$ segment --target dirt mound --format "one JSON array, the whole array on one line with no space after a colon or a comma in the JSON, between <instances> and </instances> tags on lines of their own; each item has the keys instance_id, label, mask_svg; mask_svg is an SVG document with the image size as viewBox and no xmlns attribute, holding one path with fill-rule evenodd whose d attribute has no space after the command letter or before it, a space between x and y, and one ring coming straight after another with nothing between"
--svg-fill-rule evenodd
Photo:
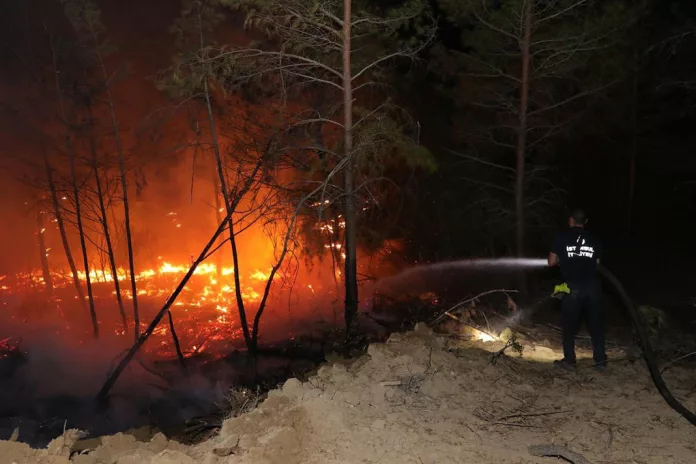
<instances>
[{"instance_id":1,"label":"dirt mound","mask_svg":"<svg viewBox=\"0 0 696 464\"><path fill-rule=\"evenodd\" d=\"M551 348L526 345L522 356L503 357L493 366L489 357L503 344L476 342L461 343L437 336L421 326L414 333L393 335L386 344L371 345L365 357L324 367L304 384L293 378L252 412L225 421L219 435L195 447L184 447L159 435L146 444L124 434L102 438L88 451L68 457L72 439L61 438L47 450L32 450L20 443L0 442L0 463L37 463L190 463L317 464L378 462L383 463L554 463L552 458L530 456L530 445L560 445L596 463L692 463L696 458L695 429L666 405L652 384L643 363L614 363L607 372L597 373L591 368L572 373L554 371L548 362L532 361L528 357L553 358ZM676 395L692 409L696 406L696 373L676 368L668 370L667 380Z\"/></svg>"}]
</instances>

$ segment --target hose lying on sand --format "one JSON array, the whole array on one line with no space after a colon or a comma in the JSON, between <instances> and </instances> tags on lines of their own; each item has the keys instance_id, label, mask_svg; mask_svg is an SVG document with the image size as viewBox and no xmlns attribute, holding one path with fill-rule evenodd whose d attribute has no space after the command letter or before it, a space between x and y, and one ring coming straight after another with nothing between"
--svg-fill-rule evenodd
<instances>
[{"instance_id":1,"label":"hose lying on sand","mask_svg":"<svg viewBox=\"0 0 696 464\"><path fill-rule=\"evenodd\" d=\"M696 415L688 409L672 395L665 382L661 374L657 364L657 360L651 344L648 331L644 323L622 285L616 277L604 267L599 264L598 269L603 278L611 285L618 294L623 304L630 314L635 328L639 336L645 359L647 365L653 381L656 387L667 403L677 412L689 421L691 424L696 425Z\"/></svg>"}]
</instances>

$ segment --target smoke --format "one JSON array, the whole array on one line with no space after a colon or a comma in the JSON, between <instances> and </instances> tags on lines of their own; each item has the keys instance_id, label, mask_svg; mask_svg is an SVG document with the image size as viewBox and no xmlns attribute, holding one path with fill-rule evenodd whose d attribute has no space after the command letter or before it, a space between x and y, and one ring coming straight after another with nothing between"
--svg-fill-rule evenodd
<instances>
[{"instance_id":1,"label":"smoke","mask_svg":"<svg viewBox=\"0 0 696 464\"><path fill-rule=\"evenodd\" d=\"M21 334L20 355L2 359L6 370L9 363L15 363L9 374L0 379L0 436L8 436L16 426L20 428L20 437L35 446L45 446L49 440L60 434L64 426L88 431L93 435L107 434L142 425L155 425L162 428L217 411L218 405L223 404L228 389L236 380L236 374L231 367L219 369L215 376L203 376L201 365L189 359L189 372L185 376L175 362L156 365L144 355L130 365L120 380L106 410L98 410L93 398L116 361L130 344L131 337L103 337L99 340L76 341L59 330L60 326L46 322L8 326L3 321L3 332Z\"/></svg>"}]
</instances>

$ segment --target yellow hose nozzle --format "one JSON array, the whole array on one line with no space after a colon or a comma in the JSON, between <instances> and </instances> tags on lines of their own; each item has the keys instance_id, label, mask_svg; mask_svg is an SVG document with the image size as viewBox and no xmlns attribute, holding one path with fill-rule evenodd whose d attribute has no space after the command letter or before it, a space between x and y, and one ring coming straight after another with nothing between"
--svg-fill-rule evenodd
<instances>
[{"instance_id":1,"label":"yellow hose nozzle","mask_svg":"<svg viewBox=\"0 0 696 464\"><path fill-rule=\"evenodd\" d=\"M567 284L568 283L561 283L563 284L556 285L553 292L552 297L559 299L563 298L564 295L569 294L570 294L570 290Z\"/></svg>"}]
</instances>

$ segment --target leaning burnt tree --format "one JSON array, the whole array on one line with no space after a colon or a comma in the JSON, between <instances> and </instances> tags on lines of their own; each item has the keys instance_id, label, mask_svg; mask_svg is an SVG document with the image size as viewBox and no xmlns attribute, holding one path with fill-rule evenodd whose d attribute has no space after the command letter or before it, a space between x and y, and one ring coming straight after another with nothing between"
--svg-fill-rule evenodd
<instances>
[{"instance_id":1,"label":"leaning burnt tree","mask_svg":"<svg viewBox=\"0 0 696 464\"><path fill-rule=\"evenodd\" d=\"M341 180L328 185L320 191L341 202L345 221L344 253L345 319L347 331L351 332L358 307L357 245L358 227L358 196L366 182L360 176L359 167L365 160L376 161L380 156L373 156L382 149L374 143L380 137L368 137L369 142L362 143L360 132L374 130L382 121L390 119L392 106L385 102L375 104L360 92L378 83L386 65L398 58L415 58L433 36L434 29L429 21L423 22L423 4L417 0L410 1L400 8L381 14L367 3L358 5L354 10L352 1L266 0L220 0L221 4L245 13L247 27L267 33L271 40L266 44L251 44L245 47L230 46L202 48L198 55L198 62L208 68L207 72L231 87L260 83L265 92L274 92L284 99L293 99L302 108L302 92L322 92L334 103L325 111L309 108L304 119L293 124L295 130L304 129L315 135L318 130L327 133L330 143L319 148L312 140L301 147L307 153L324 156L321 172ZM354 120L359 109L356 101L369 108ZM408 29L410 33L409 40L402 40L400 33Z\"/></svg>"},{"instance_id":2,"label":"leaning burnt tree","mask_svg":"<svg viewBox=\"0 0 696 464\"><path fill-rule=\"evenodd\" d=\"M279 150L277 141L286 124L270 125L262 124L252 117L251 122L238 120L233 123L238 137L235 149L230 152L237 166L236 172L229 186L230 207L225 212L220 223L174 291L135 344L121 360L109 376L96 397L98 404L104 406L108 400L108 394L127 366L154 331L165 315L169 314L172 306L195 272L199 265L211 257L221 236L227 231L235 215L237 224L246 224L236 230L238 234L255 221L254 217L248 220L249 211L240 211L240 204L251 196L257 196L259 188L269 186L270 180L263 173L269 162L279 162L283 155ZM250 330L251 344L248 349L252 352L257 348L262 316L267 304L276 275L280 272L287 256L293 252L298 222L310 203L321 197L323 191L327 190L340 171L336 168L320 182L311 183L311 191L297 191L290 185L281 186L275 185L272 190L288 192L289 198L283 198L280 209L286 212L284 219L275 218L270 221L284 220L285 224L285 232L278 237L278 253L275 262L267 279L261 301ZM258 218L266 216L267 208L252 208ZM277 214L278 210L272 207L273 211L270 215ZM270 108L266 106L262 109L267 112ZM274 192L269 198L275 198ZM265 205L267 199L260 202Z\"/></svg>"},{"instance_id":3,"label":"leaning burnt tree","mask_svg":"<svg viewBox=\"0 0 696 464\"><path fill-rule=\"evenodd\" d=\"M478 114L468 141L472 152L460 154L468 160L484 164L498 171L489 191L509 193L514 199L513 213L517 256L525 256L527 214L559 199L549 198L547 192L556 191L547 174L550 154L549 141L582 116L592 99L618 80L616 70L602 61L622 39L628 27L635 19L633 4L625 0L464 0L441 0L441 7L450 20L466 28L460 49L447 52L458 87L454 94L459 104ZM593 61L606 71L589 73ZM532 184L536 185L540 195L529 199ZM475 152L488 154L474 156Z\"/></svg>"},{"instance_id":4,"label":"leaning burnt tree","mask_svg":"<svg viewBox=\"0 0 696 464\"><path fill-rule=\"evenodd\" d=\"M134 328L135 340L139 338L140 322L137 287L131 229L130 207L128 199L128 182L124 148L112 90L112 74L107 67L106 58L111 50L111 45L103 38L104 27L101 21L101 13L98 7L90 0L61 0L65 8L65 13L79 37L86 57L99 77L111 125L111 131L115 145L119 166L123 205L130 280L133 306Z\"/></svg>"},{"instance_id":5,"label":"leaning burnt tree","mask_svg":"<svg viewBox=\"0 0 696 464\"><path fill-rule=\"evenodd\" d=\"M230 208L207 243L200 252L185 275L146 329L140 336L133 346L120 361L116 368L112 371L96 397L98 404L103 405L107 402L109 392L125 369L143 345L152 334L166 314L170 314L171 308L199 266L213 254L216 250L215 246L221 236L228 227L234 213L242 200L258 181L258 175L267 158L268 153L263 153L254 159L253 163L240 170L239 183L236 185Z\"/></svg>"},{"instance_id":6,"label":"leaning burnt tree","mask_svg":"<svg viewBox=\"0 0 696 464\"><path fill-rule=\"evenodd\" d=\"M189 99L197 100L205 111L205 121L196 124L197 140L196 150L200 145L202 126L207 126L208 143L214 156L215 173L213 180L215 187L214 195L217 221L220 222L223 211L229 215L234 215L233 205L225 161L223 159L221 144L209 76L202 73L200 67L196 66L195 53L209 45L213 29L222 19L218 2L212 1L193 0L184 2L180 18L175 23L173 29L177 36L177 42L182 51L176 58L173 70L168 70L161 84L171 94ZM235 297L243 335L248 349L252 351L255 346L248 322L246 309L241 286L239 256L235 228L234 216L227 226L226 240L230 243L232 261L234 270L233 274ZM223 262L218 258L218 273Z\"/></svg>"},{"instance_id":7,"label":"leaning burnt tree","mask_svg":"<svg viewBox=\"0 0 696 464\"><path fill-rule=\"evenodd\" d=\"M286 271L286 257L294 254L298 229L296 225L305 209L307 198L296 204L297 197L305 194L295 184L305 184L301 177L285 183L270 174L269 165L281 172L293 169L290 151L280 142L287 142L286 128L294 120L282 103L276 100L264 101L263 105L251 104L238 96L221 92L215 93L211 90L215 84L215 77L201 73L196 61L188 62L178 57L172 68L166 70L159 84L172 98L183 99L196 111L202 108L212 130L208 132L201 129L196 131L196 142L192 148L197 151L200 146L214 146L218 153L213 157L217 173L213 185L224 187L216 192L226 203L217 210L221 213L218 222L225 227L205 259L219 254L219 250L230 242L234 272L235 299L246 345L250 353L255 352L258 346L262 316L267 308L273 285L277 275ZM277 252L253 318L249 318L248 304L243 293L243 263L238 254L237 243L238 237L256 224L275 229L266 235ZM176 108L184 108L180 101Z\"/></svg>"}]
</instances>

